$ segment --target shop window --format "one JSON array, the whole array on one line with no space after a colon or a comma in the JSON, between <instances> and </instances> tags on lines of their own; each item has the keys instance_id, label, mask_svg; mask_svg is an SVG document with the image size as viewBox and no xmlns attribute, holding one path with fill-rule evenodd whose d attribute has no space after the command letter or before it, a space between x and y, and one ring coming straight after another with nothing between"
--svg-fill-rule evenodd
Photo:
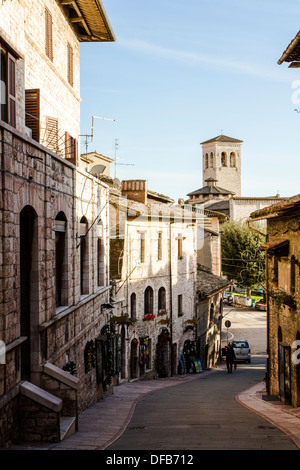
<instances>
[{"instance_id":1,"label":"shop window","mask_svg":"<svg viewBox=\"0 0 300 470\"><path fill-rule=\"evenodd\" d=\"M158 314L161 315L165 313L166 313L166 289L163 287L161 287L158 292Z\"/></svg>"},{"instance_id":2,"label":"shop window","mask_svg":"<svg viewBox=\"0 0 300 470\"><path fill-rule=\"evenodd\" d=\"M96 355L95 342L93 341L88 341L86 344L84 351L85 372L86 373L87 373L93 369L96 365Z\"/></svg>"},{"instance_id":3,"label":"shop window","mask_svg":"<svg viewBox=\"0 0 300 470\"><path fill-rule=\"evenodd\" d=\"M145 291L144 294L144 315L153 314L153 289L149 286L148 286Z\"/></svg>"},{"instance_id":4,"label":"shop window","mask_svg":"<svg viewBox=\"0 0 300 470\"><path fill-rule=\"evenodd\" d=\"M6 122L12 126L16 128L16 57L11 54L6 47L3 46L0 41L0 111L0 119Z\"/></svg>"},{"instance_id":5,"label":"shop window","mask_svg":"<svg viewBox=\"0 0 300 470\"><path fill-rule=\"evenodd\" d=\"M130 297L130 310L131 318L132 320L136 320L136 294L134 293L132 293Z\"/></svg>"}]
</instances>

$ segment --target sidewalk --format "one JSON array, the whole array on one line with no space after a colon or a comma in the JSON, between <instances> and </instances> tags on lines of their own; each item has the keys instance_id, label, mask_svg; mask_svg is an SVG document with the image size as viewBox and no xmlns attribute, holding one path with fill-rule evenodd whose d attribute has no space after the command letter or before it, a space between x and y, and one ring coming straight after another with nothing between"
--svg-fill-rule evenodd
<instances>
[{"instance_id":1,"label":"sidewalk","mask_svg":"<svg viewBox=\"0 0 300 470\"><path fill-rule=\"evenodd\" d=\"M76 434L57 444L39 443L27 443L11 446L8 450L104 450L121 436L129 423L139 400L143 395L159 390L189 382L221 370L225 368L223 364L199 374L176 376L170 378L142 381L129 382L114 387L113 394L106 397L91 407L79 414L79 428ZM300 409L281 404L279 400L273 401L265 401L265 385L261 382L237 395L235 398L237 402L264 418L292 438L296 445L300 448Z\"/></svg>"},{"instance_id":2,"label":"sidewalk","mask_svg":"<svg viewBox=\"0 0 300 470\"><path fill-rule=\"evenodd\" d=\"M290 405L282 404L279 399L273 399L266 394L264 382L261 382L239 394L235 397L236 401L250 410L256 413L274 425L290 437L300 449L300 408L295 408Z\"/></svg>"}]
</instances>

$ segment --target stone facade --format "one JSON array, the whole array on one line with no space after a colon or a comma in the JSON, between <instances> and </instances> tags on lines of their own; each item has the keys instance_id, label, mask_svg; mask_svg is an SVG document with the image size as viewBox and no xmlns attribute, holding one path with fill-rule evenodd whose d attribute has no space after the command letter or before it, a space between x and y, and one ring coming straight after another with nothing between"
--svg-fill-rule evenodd
<instances>
[{"instance_id":1,"label":"stone facade","mask_svg":"<svg viewBox=\"0 0 300 470\"><path fill-rule=\"evenodd\" d=\"M300 246L299 231L300 227L299 206L299 197L290 198L289 202L275 205L251 214L253 220L267 218L267 242L262 246L266 251L267 299L267 342L268 354L267 387L270 395L280 396L281 400L296 407L300 407L300 368L299 364L300 330L299 312L300 294L300 281L299 272Z\"/></svg>"},{"instance_id":2,"label":"stone facade","mask_svg":"<svg viewBox=\"0 0 300 470\"><path fill-rule=\"evenodd\" d=\"M56 1L10 0L0 5L0 51L5 60L11 60L9 71L16 84L13 102L8 105L5 93L1 93L1 112L7 108L9 112L0 115L0 159L2 175L0 184L1 232L0 254L1 286L0 345L4 344L5 354L1 350L0 379L0 446L19 438L58 440L61 417L67 414L73 416L110 392L113 380L104 386L100 379L92 346L106 325L105 306L110 300L108 217L108 187L98 179L79 168L75 150L79 132L79 41L112 40L111 30L100 1L96 10L93 2L86 0L85 5L89 13L96 12L91 23L88 15L72 22L76 15L73 4L62 5ZM38 89L40 98L38 111L39 133L33 139L27 127L28 109L24 99L27 89ZM49 139L49 127L46 141L43 137L48 117L58 121L58 126L53 129L55 145ZM65 134L72 136L72 159L66 146ZM106 39L92 34L96 24L99 33L108 34ZM1 76L1 89L6 91L9 82ZM66 381L66 374L73 378ZM31 428L39 431L32 434Z\"/></svg>"},{"instance_id":3,"label":"stone facade","mask_svg":"<svg viewBox=\"0 0 300 470\"><path fill-rule=\"evenodd\" d=\"M203 173L203 187L207 178L213 178L217 181L217 185L222 188L229 190L237 196L241 196L241 150L242 142L222 135L214 139L202 143Z\"/></svg>"}]
</instances>

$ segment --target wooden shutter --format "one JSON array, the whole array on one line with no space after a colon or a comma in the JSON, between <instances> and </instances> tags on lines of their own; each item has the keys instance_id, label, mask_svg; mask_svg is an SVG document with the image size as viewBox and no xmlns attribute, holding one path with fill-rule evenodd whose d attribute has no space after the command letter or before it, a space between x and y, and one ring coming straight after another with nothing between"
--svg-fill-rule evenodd
<instances>
[{"instance_id":1,"label":"wooden shutter","mask_svg":"<svg viewBox=\"0 0 300 470\"><path fill-rule=\"evenodd\" d=\"M67 50L67 64L68 80L69 84L73 87L74 82L73 79L73 50L72 46L68 43Z\"/></svg>"},{"instance_id":2,"label":"wooden shutter","mask_svg":"<svg viewBox=\"0 0 300 470\"><path fill-rule=\"evenodd\" d=\"M40 138L40 89L33 89L31 90L25 90L25 122L26 126L32 130L32 138L38 142Z\"/></svg>"},{"instance_id":3,"label":"wooden shutter","mask_svg":"<svg viewBox=\"0 0 300 470\"><path fill-rule=\"evenodd\" d=\"M79 165L78 156L78 143L77 139L73 138L68 132L65 132L65 158L72 163L77 166Z\"/></svg>"},{"instance_id":4,"label":"wooden shutter","mask_svg":"<svg viewBox=\"0 0 300 470\"><path fill-rule=\"evenodd\" d=\"M52 16L48 8L45 8L45 52L51 61L53 60L53 27Z\"/></svg>"},{"instance_id":5,"label":"wooden shutter","mask_svg":"<svg viewBox=\"0 0 300 470\"><path fill-rule=\"evenodd\" d=\"M58 151L58 119L50 117L47 117L46 122L46 134L47 148L57 153Z\"/></svg>"},{"instance_id":6,"label":"wooden shutter","mask_svg":"<svg viewBox=\"0 0 300 470\"><path fill-rule=\"evenodd\" d=\"M16 60L12 55L8 53L8 122L11 126L16 127Z\"/></svg>"}]
</instances>

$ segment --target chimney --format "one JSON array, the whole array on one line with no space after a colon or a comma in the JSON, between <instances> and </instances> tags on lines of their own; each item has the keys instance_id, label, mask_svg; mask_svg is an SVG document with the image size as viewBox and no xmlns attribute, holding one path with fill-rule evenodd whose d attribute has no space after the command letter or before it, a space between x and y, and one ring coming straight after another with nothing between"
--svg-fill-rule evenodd
<instances>
[{"instance_id":1,"label":"chimney","mask_svg":"<svg viewBox=\"0 0 300 470\"><path fill-rule=\"evenodd\" d=\"M147 203L147 197L146 180L124 180L126 181L122 181L122 196L126 196L128 199L136 201L145 204Z\"/></svg>"}]
</instances>

